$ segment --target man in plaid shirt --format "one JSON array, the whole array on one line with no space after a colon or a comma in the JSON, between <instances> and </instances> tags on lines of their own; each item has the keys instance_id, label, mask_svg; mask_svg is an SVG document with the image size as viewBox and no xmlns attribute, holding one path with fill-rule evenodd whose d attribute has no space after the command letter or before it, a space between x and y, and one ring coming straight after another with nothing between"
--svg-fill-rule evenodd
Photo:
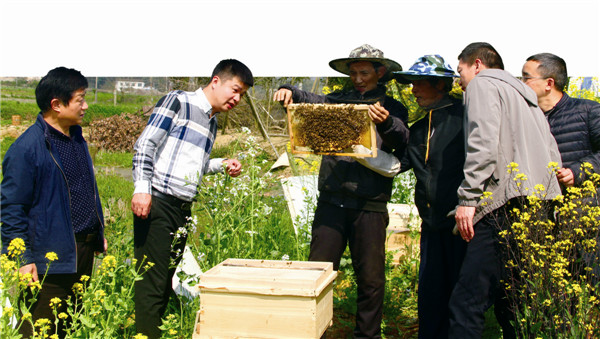
<instances>
[{"instance_id":1,"label":"man in plaid shirt","mask_svg":"<svg viewBox=\"0 0 600 339\"><path fill-rule=\"evenodd\" d=\"M144 130L134 146L135 152L133 159L133 178L135 187L131 207L134 214L134 246L138 269L149 262L154 264L135 285L135 303L137 331L151 338L159 338L161 334L159 327L172 290L172 277L181 258L187 237L187 232L178 234L178 229L185 226L191 214L191 203L197 192L198 185L204 173L212 173L224 170L233 178L241 173L241 163L235 159L209 159L217 130L217 113L227 111L236 106L249 87L253 86L252 72L242 63L234 59L222 60L215 68L209 84L195 92L173 91L159 100ZM177 241L172 245L177 235Z\"/></svg>"}]
</instances>

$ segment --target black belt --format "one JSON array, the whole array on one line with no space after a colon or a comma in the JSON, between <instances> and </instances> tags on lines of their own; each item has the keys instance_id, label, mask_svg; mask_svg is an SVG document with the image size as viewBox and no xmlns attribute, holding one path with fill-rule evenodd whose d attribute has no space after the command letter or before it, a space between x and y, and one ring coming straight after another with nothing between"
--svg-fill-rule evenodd
<instances>
[{"instance_id":1,"label":"black belt","mask_svg":"<svg viewBox=\"0 0 600 339\"><path fill-rule=\"evenodd\" d=\"M91 242L97 239L98 235L98 233L86 233L82 234L75 234L75 238L76 242Z\"/></svg>"},{"instance_id":2,"label":"black belt","mask_svg":"<svg viewBox=\"0 0 600 339\"><path fill-rule=\"evenodd\" d=\"M191 210L192 202L188 202L184 200L175 197L171 195L165 194L156 190L152 189L152 195L166 202L170 205L179 208L183 210Z\"/></svg>"}]
</instances>

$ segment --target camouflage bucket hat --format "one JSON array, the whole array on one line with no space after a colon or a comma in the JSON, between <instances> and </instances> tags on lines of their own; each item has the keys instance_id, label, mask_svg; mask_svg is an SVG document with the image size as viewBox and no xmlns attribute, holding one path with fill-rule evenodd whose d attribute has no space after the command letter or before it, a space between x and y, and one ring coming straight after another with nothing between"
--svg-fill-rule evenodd
<instances>
[{"instance_id":1,"label":"camouflage bucket hat","mask_svg":"<svg viewBox=\"0 0 600 339\"><path fill-rule=\"evenodd\" d=\"M439 55L424 55L415 61L408 71L401 71L393 72L393 76L398 82L407 84L414 80L423 79L429 77L457 77L450 65L444 61L444 59Z\"/></svg>"},{"instance_id":2,"label":"camouflage bucket hat","mask_svg":"<svg viewBox=\"0 0 600 339\"><path fill-rule=\"evenodd\" d=\"M382 51L367 44L365 44L351 51L348 58L342 58L333 60L329 62L330 67L337 71L347 75L350 73L349 66L350 62L363 61L379 62L386 67L386 73L382 79L388 78L389 72L401 71L402 69L401 65L392 60L385 58Z\"/></svg>"}]
</instances>

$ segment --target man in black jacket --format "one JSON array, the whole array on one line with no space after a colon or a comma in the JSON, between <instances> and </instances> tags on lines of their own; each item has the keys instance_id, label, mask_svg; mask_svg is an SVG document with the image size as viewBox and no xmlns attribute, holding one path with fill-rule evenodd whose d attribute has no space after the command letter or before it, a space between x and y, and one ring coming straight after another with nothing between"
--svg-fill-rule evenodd
<instances>
[{"instance_id":1,"label":"man in black jacket","mask_svg":"<svg viewBox=\"0 0 600 339\"><path fill-rule=\"evenodd\" d=\"M590 176L582 168L582 164L588 163L593 167L588 169L589 173L600 173L600 103L585 99L571 98L564 91L568 83L567 69L565 61L561 58L551 53L540 53L529 57L522 70L522 81L534 90L538 98L538 103L549 123L551 132L556 140L561 157L563 167L558 170L557 177L563 189L567 187L580 186ZM598 282L600 277L600 266L594 257L600 255L600 246L595 255L584 254L585 264L593 268L594 282ZM591 197L586 197L586 202L598 205L598 195Z\"/></svg>"},{"instance_id":2,"label":"man in black jacket","mask_svg":"<svg viewBox=\"0 0 600 339\"><path fill-rule=\"evenodd\" d=\"M429 113L410 127L410 137L406 152L401 162L401 171L406 171L412 168L416 177L415 202L422 220L420 243L421 247L420 256L418 302L419 338L448 338L449 316L448 302L457 280L465 253L467 244L462 238L452 233L455 223L454 217L449 218L448 213L453 210L458 203L457 190L464 178L463 167L465 159L465 152L463 124L463 106L461 100L450 97L449 92L452 88L454 72L440 55L425 55L417 60L409 70L404 72L394 72L394 76L399 83L413 83L412 92L420 106Z\"/></svg>"},{"instance_id":3,"label":"man in black jacket","mask_svg":"<svg viewBox=\"0 0 600 339\"><path fill-rule=\"evenodd\" d=\"M522 80L535 91L538 98L538 103L548 120L551 131L556 140L561 155L563 168L559 169L557 176L563 187L579 186L588 176L581 171L581 166L585 161L593 165L593 173L600 173L600 104L591 100L571 98L563 91L568 83L566 63L561 57L548 53L541 53L529 57L522 70Z\"/></svg>"},{"instance_id":4,"label":"man in black jacket","mask_svg":"<svg viewBox=\"0 0 600 339\"><path fill-rule=\"evenodd\" d=\"M352 262L357 280L357 306L355 338L380 338L383 303L385 288L385 249L386 229L389 219L387 209L387 203L391 196L393 177L398 170L388 170L386 176L366 167L350 156L323 156L319 176L319 197L312 227L312 239L309 260L333 262L335 271L339 268L340 260L348 242L351 252ZM332 93L326 96L316 95L288 85L282 86L274 95L274 100L283 102L285 106L290 103L354 103L369 104L369 117L376 123L378 155L391 154L399 159L409 138L406 123L409 114L403 105L387 95L384 81L388 80L391 71L400 71L402 66L391 60L383 57L383 52L368 45L363 45L352 51L349 58L336 59L328 63L332 68L350 76L353 86L351 90Z\"/></svg>"}]
</instances>

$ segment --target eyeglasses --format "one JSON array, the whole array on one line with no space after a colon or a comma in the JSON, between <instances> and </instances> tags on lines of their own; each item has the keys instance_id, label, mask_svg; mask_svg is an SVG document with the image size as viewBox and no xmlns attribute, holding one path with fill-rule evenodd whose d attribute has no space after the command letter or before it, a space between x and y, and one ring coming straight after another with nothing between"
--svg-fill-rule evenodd
<instances>
[{"instance_id":1,"label":"eyeglasses","mask_svg":"<svg viewBox=\"0 0 600 339\"><path fill-rule=\"evenodd\" d=\"M523 76L521 80L525 83L532 79L548 79L545 77L537 77L527 76Z\"/></svg>"}]
</instances>

